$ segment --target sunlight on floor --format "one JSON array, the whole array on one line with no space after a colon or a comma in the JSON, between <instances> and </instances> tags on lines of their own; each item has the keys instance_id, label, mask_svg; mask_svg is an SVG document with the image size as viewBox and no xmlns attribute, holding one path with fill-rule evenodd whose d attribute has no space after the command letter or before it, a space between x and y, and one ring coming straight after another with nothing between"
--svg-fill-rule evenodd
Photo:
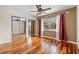
<instances>
[{"instance_id":1,"label":"sunlight on floor","mask_svg":"<svg viewBox=\"0 0 79 59\"><path fill-rule=\"evenodd\" d=\"M46 52L47 53L53 54L57 54L58 53L58 49L57 49L56 45L52 45L45 42L43 42L41 44L42 46L42 50Z\"/></svg>"}]
</instances>

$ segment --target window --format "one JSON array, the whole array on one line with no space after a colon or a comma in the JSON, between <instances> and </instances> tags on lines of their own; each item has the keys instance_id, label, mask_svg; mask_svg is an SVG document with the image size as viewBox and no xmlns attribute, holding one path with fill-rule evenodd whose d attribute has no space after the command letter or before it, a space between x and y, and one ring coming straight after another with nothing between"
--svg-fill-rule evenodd
<instances>
[{"instance_id":1,"label":"window","mask_svg":"<svg viewBox=\"0 0 79 59\"><path fill-rule=\"evenodd\" d=\"M51 17L53 18L48 18L43 20L43 30L47 30L47 31L51 30L55 30L56 28L56 21L55 17Z\"/></svg>"},{"instance_id":2,"label":"window","mask_svg":"<svg viewBox=\"0 0 79 59\"><path fill-rule=\"evenodd\" d=\"M56 32L56 39L59 40L59 34L60 22L60 15L56 15L56 16L50 18L42 19L41 25L42 25L41 35L43 36L45 35L43 35L45 31L47 32L51 31L52 33L53 31ZM50 33L49 32L49 34L50 34Z\"/></svg>"}]
</instances>

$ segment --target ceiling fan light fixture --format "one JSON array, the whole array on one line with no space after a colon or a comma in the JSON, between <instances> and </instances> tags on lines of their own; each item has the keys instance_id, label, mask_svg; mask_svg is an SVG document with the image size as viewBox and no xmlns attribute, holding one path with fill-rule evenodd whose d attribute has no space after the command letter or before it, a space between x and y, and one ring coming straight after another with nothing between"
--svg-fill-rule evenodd
<instances>
[{"instance_id":1,"label":"ceiling fan light fixture","mask_svg":"<svg viewBox=\"0 0 79 59\"><path fill-rule=\"evenodd\" d=\"M41 14L37 14L36 16L41 16Z\"/></svg>"}]
</instances>

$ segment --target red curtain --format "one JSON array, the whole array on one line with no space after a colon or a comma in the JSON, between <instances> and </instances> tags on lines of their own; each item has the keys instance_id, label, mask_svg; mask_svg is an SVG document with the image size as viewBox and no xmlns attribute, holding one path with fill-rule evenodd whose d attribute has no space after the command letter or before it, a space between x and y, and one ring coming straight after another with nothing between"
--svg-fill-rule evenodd
<instances>
[{"instance_id":1,"label":"red curtain","mask_svg":"<svg viewBox=\"0 0 79 59\"><path fill-rule=\"evenodd\" d=\"M38 17L39 27L39 36L41 36L41 16Z\"/></svg>"},{"instance_id":2,"label":"red curtain","mask_svg":"<svg viewBox=\"0 0 79 59\"><path fill-rule=\"evenodd\" d=\"M59 35L59 39L62 40L67 41L67 37L66 32L65 22L64 15L60 15L60 26Z\"/></svg>"}]
</instances>

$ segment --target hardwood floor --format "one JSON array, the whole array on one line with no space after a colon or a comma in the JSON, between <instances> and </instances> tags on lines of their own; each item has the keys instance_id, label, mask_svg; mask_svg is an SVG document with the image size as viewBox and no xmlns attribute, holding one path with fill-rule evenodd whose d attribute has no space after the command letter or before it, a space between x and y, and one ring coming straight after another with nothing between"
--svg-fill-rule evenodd
<instances>
[{"instance_id":1,"label":"hardwood floor","mask_svg":"<svg viewBox=\"0 0 79 59\"><path fill-rule=\"evenodd\" d=\"M37 37L33 37L31 38L25 39L21 39L17 41L15 41L15 42L11 44L12 43L4 44L0 45L0 53L3 54L78 54L79 53L78 48L76 44L73 44L65 42L59 41L59 42L53 39L43 38Z\"/></svg>"}]
</instances>

